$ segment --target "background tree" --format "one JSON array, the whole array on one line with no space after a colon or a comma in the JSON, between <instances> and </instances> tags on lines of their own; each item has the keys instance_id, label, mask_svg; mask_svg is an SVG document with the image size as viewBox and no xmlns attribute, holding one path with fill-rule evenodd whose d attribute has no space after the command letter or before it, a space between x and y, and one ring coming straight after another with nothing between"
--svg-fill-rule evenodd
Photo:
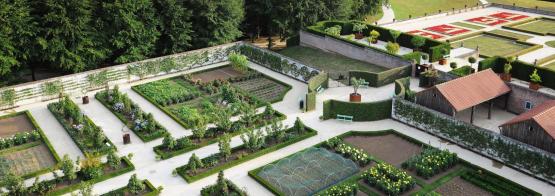
<instances>
[{"instance_id":1,"label":"background tree","mask_svg":"<svg viewBox=\"0 0 555 196\"><path fill-rule=\"evenodd\" d=\"M95 15L99 26L99 31L103 33L101 40L104 41L105 47L110 48L111 54L108 60L109 62L124 63L141 60L153 54L156 42L160 36L158 29L160 22L159 17L156 16L156 11L151 0L102 0Z\"/></svg>"},{"instance_id":2,"label":"background tree","mask_svg":"<svg viewBox=\"0 0 555 196\"><path fill-rule=\"evenodd\" d=\"M141 192L145 189L145 185L142 180L140 180L138 179L136 174L133 174L130 178L127 185L127 189L128 189L130 193L135 194L135 195L140 193Z\"/></svg>"},{"instance_id":3,"label":"background tree","mask_svg":"<svg viewBox=\"0 0 555 196\"><path fill-rule=\"evenodd\" d=\"M244 18L244 0L220 0L216 1L200 0L184 0L185 7L190 8L193 12L192 17L192 27L195 31L192 43L195 48L199 48L217 45L233 41L243 35L239 28Z\"/></svg>"},{"instance_id":4,"label":"background tree","mask_svg":"<svg viewBox=\"0 0 555 196\"><path fill-rule=\"evenodd\" d=\"M30 48L34 41L34 37L36 33L36 23L31 15L31 9L27 0L4 0L0 2L0 21L1 26L0 31L0 79L4 76L8 76L14 69L18 68L28 60L31 55Z\"/></svg>"},{"instance_id":5,"label":"background tree","mask_svg":"<svg viewBox=\"0 0 555 196\"><path fill-rule=\"evenodd\" d=\"M226 161L227 161L229 157L231 154L231 147L230 143L231 141L231 137L226 133L225 133L221 136L220 136L218 145L219 149L220 155L222 155Z\"/></svg>"},{"instance_id":6,"label":"background tree","mask_svg":"<svg viewBox=\"0 0 555 196\"><path fill-rule=\"evenodd\" d=\"M60 168L62 171L64 175L64 177L71 181L75 179L77 177L76 174L76 169L74 163L69 157L67 154L65 154L62 159L60 163Z\"/></svg>"},{"instance_id":7,"label":"background tree","mask_svg":"<svg viewBox=\"0 0 555 196\"><path fill-rule=\"evenodd\" d=\"M79 72L88 69L95 68L99 62L105 58L107 52L93 39L93 32L96 32L91 23L92 19L92 8L90 0L70 0L64 1L50 0L46 0L43 7L40 9L45 9L45 15L41 17L40 24L42 30L38 42L43 50L42 59L47 62L52 66L58 67L64 70L75 72Z\"/></svg>"},{"instance_id":8,"label":"background tree","mask_svg":"<svg viewBox=\"0 0 555 196\"><path fill-rule=\"evenodd\" d=\"M156 46L156 53L159 55L166 55L185 51L190 48L191 34L193 33L191 19L192 11L184 7L181 0L154 0L154 5L157 11L156 13L160 19L159 29L161 34Z\"/></svg>"}]
</instances>

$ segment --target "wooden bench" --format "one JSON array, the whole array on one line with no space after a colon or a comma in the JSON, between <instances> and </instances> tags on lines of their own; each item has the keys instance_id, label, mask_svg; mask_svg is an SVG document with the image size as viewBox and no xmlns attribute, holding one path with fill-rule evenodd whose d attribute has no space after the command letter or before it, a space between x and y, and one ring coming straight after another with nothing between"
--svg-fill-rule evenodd
<instances>
[{"instance_id":1,"label":"wooden bench","mask_svg":"<svg viewBox=\"0 0 555 196\"><path fill-rule=\"evenodd\" d=\"M317 93L322 93L325 89L320 85L316 90Z\"/></svg>"},{"instance_id":2,"label":"wooden bench","mask_svg":"<svg viewBox=\"0 0 555 196\"><path fill-rule=\"evenodd\" d=\"M353 122L353 116L350 116L337 114L336 119L342 121L349 122Z\"/></svg>"},{"instance_id":3,"label":"wooden bench","mask_svg":"<svg viewBox=\"0 0 555 196\"><path fill-rule=\"evenodd\" d=\"M360 85L360 86L364 88L368 88L369 86L369 82L365 82Z\"/></svg>"}]
</instances>

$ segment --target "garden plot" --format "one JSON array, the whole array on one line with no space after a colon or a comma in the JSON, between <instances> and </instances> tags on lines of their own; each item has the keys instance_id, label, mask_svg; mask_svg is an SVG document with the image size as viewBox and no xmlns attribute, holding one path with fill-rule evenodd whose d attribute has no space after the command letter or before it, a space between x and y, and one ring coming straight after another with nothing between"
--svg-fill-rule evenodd
<instances>
[{"instance_id":1,"label":"garden plot","mask_svg":"<svg viewBox=\"0 0 555 196\"><path fill-rule=\"evenodd\" d=\"M422 151L422 147L406 140L394 134L385 134L387 135L373 136L349 136L343 139L345 142L359 148L361 148L371 155L388 163L392 164L396 166L400 166L403 162L407 160L412 156L418 154Z\"/></svg>"},{"instance_id":2,"label":"garden plot","mask_svg":"<svg viewBox=\"0 0 555 196\"><path fill-rule=\"evenodd\" d=\"M454 48L462 47L470 49L479 49L480 55L485 57L502 56L504 57L513 55L521 51L534 47L531 45L527 45L515 42L514 40L502 37L489 34L482 34L480 35L454 42L450 45Z\"/></svg>"},{"instance_id":3,"label":"garden plot","mask_svg":"<svg viewBox=\"0 0 555 196\"><path fill-rule=\"evenodd\" d=\"M11 117L5 118L0 117L0 138L9 137L15 135L16 133L23 132L31 131L36 129L29 120L26 115L19 115Z\"/></svg>"},{"instance_id":4,"label":"garden plot","mask_svg":"<svg viewBox=\"0 0 555 196\"><path fill-rule=\"evenodd\" d=\"M442 185L434 191L442 195L457 196L477 195L484 196L489 196L494 194L492 193L487 191L471 183L466 181L459 177L457 177L453 179Z\"/></svg>"},{"instance_id":5,"label":"garden plot","mask_svg":"<svg viewBox=\"0 0 555 196\"><path fill-rule=\"evenodd\" d=\"M555 34L555 20L553 19L540 18L540 19L535 20L522 24L514 26L511 27L518 30L525 30L523 31L533 32L541 34L546 34L548 33Z\"/></svg>"},{"instance_id":6,"label":"garden plot","mask_svg":"<svg viewBox=\"0 0 555 196\"><path fill-rule=\"evenodd\" d=\"M0 154L0 157L5 158L8 162L9 167L12 172L16 175L20 176L32 173L41 170L52 167L56 165L56 161L45 144L43 143L37 143L37 145L32 147L4 154Z\"/></svg>"},{"instance_id":7,"label":"garden plot","mask_svg":"<svg viewBox=\"0 0 555 196\"><path fill-rule=\"evenodd\" d=\"M247 92L251 95L263 101L268 102L272 102L279 101L284 95L288 90L287 86L286 86L268 78L264 76L260 76L260 77L243 81L237 82L232 83L234 86Z\"/></svg>"},{"instance_id":8,"label":"garden plot","mask_svg":"<svg viewBox=\"0 0 555 196\"><path fill-rule=\"evenodd\" d=\"M211 82L215 80L225 80L236 77L244 76L244 74L239 72L235 70L230 66L226 66L226 67L214 69L209 71L205 71L198 73L194 73L191 78L195 81L199 80L203 83Z\"/></svg>"}]
</instances>

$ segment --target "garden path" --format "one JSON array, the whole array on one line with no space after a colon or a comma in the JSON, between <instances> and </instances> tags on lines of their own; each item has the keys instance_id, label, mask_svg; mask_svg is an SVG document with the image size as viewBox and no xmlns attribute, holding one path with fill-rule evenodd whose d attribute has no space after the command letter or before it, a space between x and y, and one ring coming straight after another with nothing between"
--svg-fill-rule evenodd
<instances>
[{"instance_id":1,"label":"garden path","mask_svg":"<svg viewBox=\"0 0 555 196\"><path fill-rule=\"evenodd\" d=\"M296 117L300 117L306 125L318 131L318 135L249 161L229 169L225 171L227 177L240 187L245 187L250 195L272 195L268 190L248 176L248 171L252 170L279 159L351 130L364 131L372 131L390 129L394 129L413 138L436 147L445 148L457 153L461 158L495 173L546 195L555 195L555 188L546 183L507 167L494 167L491 160L455 145L450 145L443 142L438 138L419 130L393 120L385 120L370 122L361 122L347 123L334 120L321 121L319 117L322 113L322 102L329 97L345 98L353 90L347 87L333 88L318 95L317 106L315 111L304 113L298 109L299 100L303 98L307 88L306 84L258 65L250 63L252 68L293 86L281 102L273 104L274 108L288 116L283 124L292 126ZM126 185L129 178L135 172L139 178L148 179L156 186L164 185L163 195L198 195L201 188L216 182L216 174L190 184L186 183L181 177L172 176L173 169L185 164L193 152L202 158L218 152L218 144L213 144L172 158L167 160L157 161L152 150L153 146L160 144L160 140L147 143L142 143L138 138L134 138L132 145L126 146L121 145L120 130L123 125L118 119L99 103L91 98L91 104L84 106L80 104L85 113L89 115L94 122L103 127L108 137L118 146L120 156L129 153L135 154L132 161L136 167L135 171L95 184L93 190L95 194L101 194ZM388 98L393 95L393 85L387 85L380 88L370 88L360 91L362 95L370 100L379 100ZM43 111L46 107L46 103L39 103L32 106L32 110ZM171 120L170 118L157 118L162 125L167 126ZM242 143L239 137L233 137L231 146L237 146ZM48 124L57 124L56 119L40 118ZM78 148L75 146L56 145L56 150L63 148ZM130 85L121 85L122 92L129 92ZM56 130L57 127L42 125L43 129ZM62 140L55 136L54 143L67 141L72 142L68 139ZM144 108L145 104L141 102L140 107ZM159 112L156 116L165 114ZM31 179L25 183L32 183ZM418 84L413 80L413 85ZM44 116L39 114L33 115Z\"/></svg>"},{"instance_id":2,"label":"garden path","mask_svg":"<svg viewBox=\"0 0 555 196\"><path fill-rule=\"evenodd\" d=\"M382 7L383 15L381 19L377 21L378 24L391 23L395 19L395 15L393 10L391 6L389 5L382 5Z\"/></svg>"}]
</instances>

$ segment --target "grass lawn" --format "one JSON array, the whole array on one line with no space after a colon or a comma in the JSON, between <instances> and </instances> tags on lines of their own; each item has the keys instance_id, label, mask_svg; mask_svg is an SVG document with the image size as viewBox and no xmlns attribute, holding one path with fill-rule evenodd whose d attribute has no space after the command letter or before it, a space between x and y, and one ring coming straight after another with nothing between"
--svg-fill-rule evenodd
<instances>
[{"instance_id":1,"label":"grass lawn","mask_svg":"<svg viewBox=\"0 0 555 196\"><path fill-rule=\"evenodd\" d=\"M555 48L555 41L549 41L545 43L547 46Z\"/></svg>"},{"instance_id":2,"label":"grass lawn","mask_svg":"<svg viewBox=\"0 0 555 196\"><path fill-rule=\"evenodd\" d=\"M550 2L546 0L489 0L490 3L498 3L502 4L511 5L515 2L517 6L531 8L535 8L535 6L538 6L538 9L544 10L555 11L555 2Z\"/></svg>"},{"instance_id":3,"label":"grass lawn","mask_svg":"<svg viewBox=\"0 0 555 196\"><path fill-rule=\"evenodd\" d=\"M524 34L515 33L507 31L501 30L496 29L488 32L504 36L515 38L520 40L525 41L531 38L533 38L533 36L524 35Z\"/></svg>"},{"instance_id":4,"label":"grass lawn","mask_svg":"<svg viewBox=\"0 0 555 196\"><path fill-rule=\"evenodd\" d=\"M542 66L545 67L551 70L555 71L555 62L552 62L552 63Z\"/></svg>"},{"instance_id":5,"label":"grass lawn","mask_svg":"<svg viewBox=\"0 0 555 196\"><path fill-rule=\"evenodd\" d=\"M461 42L463 43L463 47L471 49L475 49L479 46L480 53L481 55L490 56L490 57L495 56L506 56L528 48L532 46L529 46L515 43L513 40L505 39L505 38L488 35L480 35L475 37L470 38L460 41L452 43L452 47L456 48L460 47Z\"/></svg>"},{"instance_id":6,"label":"grass lawn","mask_svg":"<svg viewBox=\"0 0 555 196\"><path fill-rule=\"evenodd\" d=\"M514 28L526 30L540 33L544 33L543 34L551 32L551 33L555 32L555 20L551 20L539 19L541 20L536 20L531 22L516 26Z\"/></svg>"},{"instance_id":7,"label":"grass lawn","mask_svg":"<svg viewBox=\"0 0 555 196\"><path fill-rule=\"evenodd\" d=\"M373 23L372 24L377 21L383 17L383 11L380 6L380 9L377 9L377 12L374 14L368 14L365 19L365 22L369 23Z\"/></svg>"},{"instance_id":8,"label":"grass lawn","mask_svg":"<svg viewBox=\"0 0 555 196\"><path fill-rule=\"evenodd\" d=\"M429 15L437 13L440 9L442 12L449 11L453 8L458 9L464 8L465 4L469 7L475 6L480 0L389 0L394 10L396 19L408 19L410 14L412 17L423 16L426 12Z\"/></svg>"},{"instance_id":9,"label":"grass lawn","mask_svg":"<svg viewBox=\"0 0 555 196\"><path fill-rule=\"evenodd\" d=\"M284 49L278 52L284 55L290 57L303 63L331 74L332 78L337 78L339 74L341 74L346 77L349 70L358 70L372 72L379 72L387 70L386 68L346 57L336 54L325 52L320 50L307 47L297 46Z\"/></svg>"},{"instance_id":10,"label":"grass lawn","mask_svg":"<svg viewBox=\"0 0 555 196\"><path fill-rule=\"evenodd\" d=\"M454 22L456 23L452 23L450 24L454 25L467 28L472 29L478 30L482 29L486 28L485 27L477 25L461 22Z\"/></svg>"}]
</instances>

